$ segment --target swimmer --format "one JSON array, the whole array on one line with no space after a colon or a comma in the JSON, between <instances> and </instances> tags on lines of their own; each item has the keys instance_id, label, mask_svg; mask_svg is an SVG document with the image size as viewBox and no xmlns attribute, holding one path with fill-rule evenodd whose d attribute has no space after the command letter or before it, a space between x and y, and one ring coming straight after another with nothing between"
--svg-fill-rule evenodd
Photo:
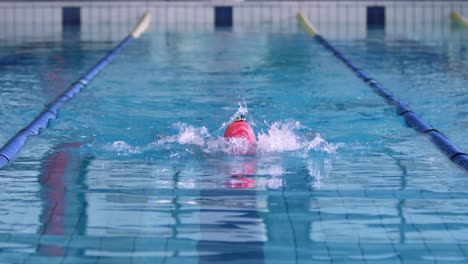
<instances>
[{"instance_id":1,"label":"swimmer","mask_svg":"<svg viewBox=\"0 0 468 264\"><path fill-rule=\"evenodd\" d=\"M224 138L228 139L235 138L241 138L245 139L249 146L246 150L242 150L237 153L242 155L247 154L252 154L255 152L256 142L256 137L254 132L252 128L245 120L245 116L242 115L236 119L232 124L228 126L224 134Z\"/></svg>"},{"instance_id":2,"label":"swimmer","mask_svg":"<svg viewBox=\"0 0 468 264\"><path fill-rule=\"evenodd\" d=\"M224 134L224 138L244 138L248 143L252 144L256 144L256 137L251 126L245 121L245 117L246 116L242 115L236 119L232 124L228 126Z\"/></svg>"}]
</instances>

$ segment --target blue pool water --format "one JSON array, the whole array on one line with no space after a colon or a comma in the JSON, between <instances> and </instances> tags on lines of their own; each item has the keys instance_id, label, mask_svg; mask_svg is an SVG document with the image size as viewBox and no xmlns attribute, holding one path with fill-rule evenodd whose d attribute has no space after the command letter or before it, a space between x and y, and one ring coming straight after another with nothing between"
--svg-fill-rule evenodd
<instances>
[{"instance_id":1,"label":"blue pool water","mask_svg":"<svg viewBox=\"0 0 468 264\"><path fill-rule=\"evenodd\" d=\"M406 126L390 107L331 54L304 33L276 33L220 30L212 32L151 32L129 46L87 87L60 111L59 117L39 136L31 139L14 162L0 171L2 191L0 195L0 263L363 263L466 263L468 259L468 191L468 178L464 171L452 163L423 136ZM412 40L403 36L385 36L383 30L371 30L366 39L331 40L347 57L411 105L413 110L466 151L468 140L464 135L468 125L466 82L468 65L464 32L454 32L454 38L435 41ZM0 121L2 125L0 144L4 143L42 110L44 106L113 47L116 42L80 40L72 30L61 43L27 39L20 45L0 46ZM245 114L255 130L259 141L256 155L232 156L233 146L220 139L227 125L239 114Z\"/></svg>"}]
</instances>

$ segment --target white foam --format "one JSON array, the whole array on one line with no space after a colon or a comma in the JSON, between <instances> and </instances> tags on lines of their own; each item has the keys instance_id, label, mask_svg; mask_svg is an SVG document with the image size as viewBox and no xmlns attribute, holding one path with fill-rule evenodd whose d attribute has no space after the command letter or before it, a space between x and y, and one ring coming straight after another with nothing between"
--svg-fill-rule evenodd
<instances>
[{"instance_id":1,"label":"white foam","mask_svg":"<svg viewBox=\"0 0 468 264\"><path fill-rule=\"evenodd\" d=\"M241 117L239 116L243 115L248 118L247 119L251 125L255 125L255 124L252 119L248 117L248 109L247 105L245 101L243 101L238 103L239 107L235 113L230 117L228 121L222 123L221 127L217 129L220 131L227 127L229 125L237 119L235 118Z\"/></svg>"},{"instance_id":2,"label":"white foam","mask_svg":"<svg viewBox=\"0 0 468 264\"><path fill-rule=\"evenodd\" d=\"M193 126L183 123L177 123L173 126L179 129L179 133L174 136L166 137L158 141L157 144L161 145L167 143L174 143L176 142L180 144L188 144L201 146L205 145L205 137L211 137L206 127L201 126L203 127L197 128Z\"/></svg>"},{"instance_id":3,"label":"white foam","mask_svg":"<svg viewBox=\"0 0 468 264\"><path fill-rule=\"evenodd\" d=\"M176 143L182 145L190 145L199 146L202 151L209 154L224 153L230 155L239 155L245 153L250 153L260 155L266 155L270 153L296 152L301 156L308 156L309 152L313 151L318 152L324 152L328 154L333 154L341 145L328 143L320 134L315 134L311 140L309 134L303 135L297 131L306 128L296 121L277 121L268 126L267 131L258 133L258 140L256 145L252 145L243 138L234 138L226 139L222 137L213 137L208 131L207 127L195 127L191 125L183 123L178 123L173 126L180 130L176 135L165 137L155 142L156 146L165 146ZM193 153L190 149L186 148L186 152Z\"/></svg>"},{"instance_id":4,"label":"white foam","mask_svg":"<svg viewBox=\"0 0 468 264\"><path fill-rule=\"evenodd\" d=\"M262 132L258 134L258 147L261 152L267 152L265 153L274 152L279 152L296 150L302 148L299 137L293 132L300 126L299 122L285 122L287 123L274 122L269 128L266 133Z\"/></svg>"},{"instance_id":5,"label":"white foam","mask_svg":"<svg viewBox=\"0 0 468 264\"><path fill-rule=\"evenodd\" d=\"M118 153L118 155L125 155L142 153L142 151L139 147L135 147L130 145L124 141L116 141L109 145L104 148L111 151L114 151Z\"/></svg>"},{"instance_id":6,"label":"white foam","mask_svg":"<svg viewBox=\"0 0 468 264\"><path fill-rule=\"evenodd\" d=\"M246 153L255 153L256 146L249 143L246 139L242 138L232 138L226 139L222 137L219 137L215 139L207 140L206 145L203 151L207 153L213 153L220 152L231 155L240 155Z\"/></svg>"},{"instance_id":7,"label":"white foam","mask_svg":"<svg viewBox=\"0 0 468 264\"><path fill-rule=\"evenodd\" d=\"M246 153L258 155L268 155L272 153L280 153L291 152L294 156L308 157L311 152L323 152L329 154L333 154L343 145L329 143L319 134L311 134L310 129L302 125L299 121L289 120L285 121L277 121L270 123L264 122L268 131L260 131L257 135L257 144L252 144L243 138L234 138L226 139L222 136L212 136L205 126L197 127L184 123L176 123L172 126L178 130L177 134L164 137L143 147L135 147L130 145L123 141L115 141L109 149L125 155L139 153L149 150L156 150L161 149L170 150L170 158L178 158L182 155L197 155L197 149L205 153L212 155L219 153L231 155L238 155ZM246 116L248 122L255 128L252 117L248 116L249 111L246 102L244 101L239 103L237 111L230 117L228 121L222 123L221 127L214 134L219 135L220 130L225 128L241 115Z\"/></svg>"},{"instance_id":8,"label":"white foam","mask_svg":"<svg viewBox=\"0 0 468 264\"><path fill-rule=\"evenodd\" d=\"M329 143L318 134L315 134L313 139L309 140L310 134L302 135L297 130L306 128L300 124L300 122L289 120L291 121L282 122L278 121L272 123L269 127L267 132L262 132L258 134L258 150L262 153L280 152L302 150L305 157L309 151L319 151L332 154L341 146Z\"/></svg>"}]
</instances>

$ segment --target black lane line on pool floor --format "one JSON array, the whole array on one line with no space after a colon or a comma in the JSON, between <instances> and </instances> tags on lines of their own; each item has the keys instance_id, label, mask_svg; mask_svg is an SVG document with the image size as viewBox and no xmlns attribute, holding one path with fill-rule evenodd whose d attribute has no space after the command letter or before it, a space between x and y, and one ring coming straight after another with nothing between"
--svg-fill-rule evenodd
<instances>
[{"instance_id":1,"label":"black lane line on pool floor","mask_svg":"<svg viewBox=\"0 0 468 264\"><path fill-rule=\"evenodd\" d=\"M50 103L46 107L37 117L32 120L30 124L16 133L14 137L9 140L0 150L0 168L2 168L15 158L24 145L29 137L35 135L39 135L42 129L47 128L50 120L57 118L58 110L67 102L72 99L77 94L109 63L119 54L122 49L128 45L134 40L138 38L148 27L151 21L151 15L146 13L127 37L123 39L120 43L86 73L76 81L71 84L62 94L57 97Z\"/></svg>"},{"instance_id":2,"label":"black lane line on pool floor","mask_svg":"<svg viewBox=\"0 0 468 264\"><path fill-rule=\"evenodd\" d=\"M381 84L367 74L347 59L324 38L317 31L307 19L307 18L300 13L297 13L297 18L300 24L304 29L308 33L322 45L331 52L347 66L362 80L369 86L390 105L394 106L398 114L403 117L407 125L415 130L428 136L430 139L436 146L442 152L453 162L460 166L468 172L468 155L460 149L439 131L428 124L409 108L407 104L403 102L395 96Z\"/></svg>"}]
</instances>

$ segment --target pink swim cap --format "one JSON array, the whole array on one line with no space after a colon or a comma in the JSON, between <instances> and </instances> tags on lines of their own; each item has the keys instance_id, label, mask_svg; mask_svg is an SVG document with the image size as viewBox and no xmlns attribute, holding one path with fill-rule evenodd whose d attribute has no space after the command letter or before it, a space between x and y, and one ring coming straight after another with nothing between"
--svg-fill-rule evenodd
<instances>
[{"instance_id":1,"label":"pink swim cap","mask_svg":"<svg viewBox=\"0 0 468 264\"><path fill-rule=\"evenodd\" d=\"M225 138L245 138L249 143L254 144L256 143L256 139L255 134L251 126L247 123L243 117L242 115L240 118L239 118L228 127L225 132L224 135Z\"/></svg>"}]
</instances>

